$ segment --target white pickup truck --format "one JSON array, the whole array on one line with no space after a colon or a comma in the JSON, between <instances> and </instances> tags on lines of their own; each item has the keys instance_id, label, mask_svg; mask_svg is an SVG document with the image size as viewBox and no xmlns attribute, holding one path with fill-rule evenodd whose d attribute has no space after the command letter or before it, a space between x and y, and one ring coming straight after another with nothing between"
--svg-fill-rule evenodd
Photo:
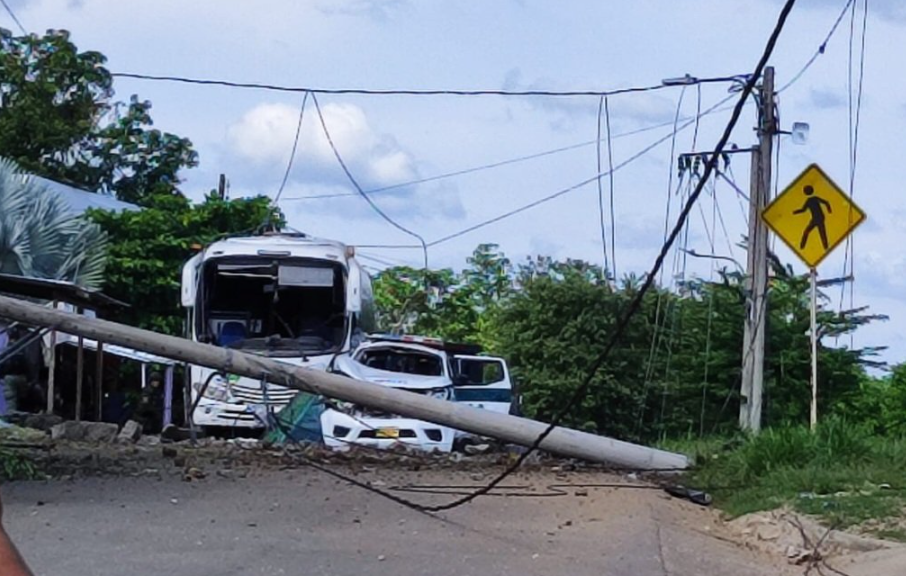
<instances>
[{"instance_id":1,"label":"white pickup truck","mask_svg":"<svg viewBox=\"0 0 906 576\"><path fill-rule=\"evenodd\" d=\"M477 348L446 344L436 339L413 336L381 336L372 336L349 356L337 357L332 371L357 379L450 401L464 402L474 407L505 413L513 411L514 403L513 388L506 363L503 359L476 355ZM345 402L336 402L321 415L321 425L324 441L329 446L342 449L354 444L385 448L402 444L426 450L449 452L459 432L444 426L373 410Z\"/></svg>"}]
</instances>

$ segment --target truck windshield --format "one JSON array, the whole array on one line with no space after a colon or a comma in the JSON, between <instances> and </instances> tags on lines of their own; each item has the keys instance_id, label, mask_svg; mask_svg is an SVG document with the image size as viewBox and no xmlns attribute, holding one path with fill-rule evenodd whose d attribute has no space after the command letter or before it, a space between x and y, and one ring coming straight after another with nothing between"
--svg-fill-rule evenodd
<instances>
[{"instance_id":1,"label":"truck windshield","mask_svg":"<svg viewBox=\"0 0 906 576\"><path fill-rule=\"evenodd\" d=\"M371 368L394 372L427 376L443 376L443 362L440 357L422 352L404 348L387 347L389 348L374 348L363 350L356 360Z\"/></svg>"},{"instance_id":2,"label":"truck windshield","mask_svg":"<svg viewBox=\"0 0 906 576\"><path fill-rule=\"evenodd\" d=\"M345 271L339 263L303 259L237 258L216 259L205 264L203 271L203 296L200 332L207 340L218 345L267 355L288 357L330 353L340 349L345 339L346 329Z\"/></svg>"}]
</instances>

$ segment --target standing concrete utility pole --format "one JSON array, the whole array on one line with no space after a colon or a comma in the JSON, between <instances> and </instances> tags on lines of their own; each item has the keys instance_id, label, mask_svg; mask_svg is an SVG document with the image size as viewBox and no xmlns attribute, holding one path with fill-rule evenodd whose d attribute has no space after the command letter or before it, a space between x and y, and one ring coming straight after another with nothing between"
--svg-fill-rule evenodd
<instances>
[{"instance_id":1,"label":"standing concrete utility pole","mask_svg":"<svg viewBox=\"0 0 906 576\"><path fill-rule=\"evenodd\" d=\"M266 377L269 382L365 406L527 446L532 445L548 425L540 422L485 410L337 375L289 365L270 358L160 334L98 319L45 308L41 306L0 295L0 317L13 319L29 325L46 326L66 333L141 350L165 357L256 379ZM649 470L676 470L688 467L688 460L685 456L557 426L540 445L541 449L560 455L636 469Z\"/></svg>"},{"instance_id":2,"label":"standing concrete utility pole","mask_svg":"<svg viewBox=\"0 0 906 576\"><path fill-rule=\"evenodd\" d=\"M775 112L774 67L765 67L759 94L758 125L759 145L753 150L750 182L751 190L749 221L747 269L745 284L746 304L744 334L740 414L739 421L741 429L756 433L760 431L761 421L764 372L765 329L767 317L767 298L768 268L767 264L768 232L761 215L769 200L772 177L772 165L773 137L777 133Z\"/></svg>"}]
</instances>

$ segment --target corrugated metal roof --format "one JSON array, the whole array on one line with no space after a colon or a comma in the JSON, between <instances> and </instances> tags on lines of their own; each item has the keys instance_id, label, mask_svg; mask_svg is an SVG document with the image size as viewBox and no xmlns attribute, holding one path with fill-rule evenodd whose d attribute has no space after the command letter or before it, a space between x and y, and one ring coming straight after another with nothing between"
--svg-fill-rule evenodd
<instances>
[{"instance_id":1,"label":"corrugated metal roof","mask_svg":"<svg viewBox=\"0 0 906 576\"><path fill-rule=\"evenodd\" d=\"M72 186L36 176L31 176L35 181L46 186L48 190L56 194L69 205L72 212L80 215L90 208L106 210L118 212L126 210L141 210L139 206L126 202L121 201L110 195L86 191Z\"/></svg>"}]
</instances>

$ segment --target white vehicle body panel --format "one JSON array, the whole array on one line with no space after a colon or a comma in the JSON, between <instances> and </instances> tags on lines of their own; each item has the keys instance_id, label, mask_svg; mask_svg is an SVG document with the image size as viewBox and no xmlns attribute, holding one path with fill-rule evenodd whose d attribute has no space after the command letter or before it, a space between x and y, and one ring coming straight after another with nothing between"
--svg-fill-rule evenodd
<instances>
[{"instance_id":1,"label":"white vehicle body panel","mask_svg":"<svg viewBox=\"0 0 906 576\"><path fill-rule=\"evenodd\" d=\"M458 377L455 382L456 401L464 403L475 408L484 409L494 412L507 414L511 413L513 402L513 387L506 361L498 357L457 355L452 357L454 372ZM470 376L468 384L463 383L463 376Z\"/></svg>"},{"instance_id":2,"label":"white vehicle body panel","mask_svg":"<svg viewBox=\"0 0 906 576\"><path fill-rule=\"evenodd\" d=\"M361 345L351 357L339 358L334 365L334 371L350 377L380 385L452 400L453 390L448 358L445 352L427 347L409 343L367 342ZM348 404L337 409L329 408L321 416L322 429L325 445L342 450L354 444L385 448L401 444L425 450L451 451L455 434L454 429L423 421L379 412ZM423 359L423 366L430 369L431 374L410 373L376 368L363 363L386 360L381 354L387 354L386 363L409 359Z\"/></svg>"}]
</instances>

